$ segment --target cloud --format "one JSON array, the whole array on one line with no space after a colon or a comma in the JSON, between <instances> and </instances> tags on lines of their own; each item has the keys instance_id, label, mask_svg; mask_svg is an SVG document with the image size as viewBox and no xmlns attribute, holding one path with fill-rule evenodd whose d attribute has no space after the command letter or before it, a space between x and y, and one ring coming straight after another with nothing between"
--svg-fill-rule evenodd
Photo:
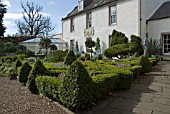
<instances>
[{"instance_id":1,"label":"cloud","mask_svg":"<svg viewBox=\"0 0 170 114\"><path fill-rule=\"evenodd\" d=\"M15 20L19 19L23 17L23 14L21 13L6 13L4 16L5 19L13 19Z\"/></svg>"},{"instance_id":2,"label":"cloud","mask_svg":"<svg viewBox=\"0 0 170 114\"><path fill-rule=\"evenodd\" d=\"M5 27L7 27L5 34L6 37L8 34L12 34L11 35L16 33L17 31L16 27L16 23L12 21L9 21L5 20L4 23Z\"/></svg>"},{"instance_id":3,"label":"cloud","mask_svg":"<svg viewBox=\"0 0 170 114\"><path fill-rule=\"evenodd\" d=\"M47 3L49 5L55 5L56 3L56 2L52 0Z\"/></svg>"},{"instance_id":4,"label":"cloud","mask_svg":"<svg viewBox=\"0 0 170 114\"><path fill-rule=\"evenodd\" d=\"M12 6L9 0L4 0L2 1L3 3L4 4L7 6L7 9L11 7L12 7Z\"/></svg>"}]
</instances>

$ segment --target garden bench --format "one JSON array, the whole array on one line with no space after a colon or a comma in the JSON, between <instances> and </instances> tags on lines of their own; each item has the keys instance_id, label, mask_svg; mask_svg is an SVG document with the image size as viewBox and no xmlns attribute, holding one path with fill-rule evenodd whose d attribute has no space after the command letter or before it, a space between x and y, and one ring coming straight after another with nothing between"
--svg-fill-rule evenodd
<instances>
[{"instance_id":1,"label":"garden bench","mask_svg":"<svg viewBox=\"0 0 170 114\"><path fill-rule=\"evenodd\" d=\"M157 59L161 61L163 57L164 58L170 58L170 55L156 55L157 58L159 58Z\"/></svg>"}]
</instances>

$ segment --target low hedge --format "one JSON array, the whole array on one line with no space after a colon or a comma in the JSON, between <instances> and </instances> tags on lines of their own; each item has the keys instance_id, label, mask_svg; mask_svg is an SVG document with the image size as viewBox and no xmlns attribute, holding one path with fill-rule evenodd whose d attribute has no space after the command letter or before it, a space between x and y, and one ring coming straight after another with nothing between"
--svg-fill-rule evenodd
<instances>
[{"instance_id":1,"label":"low hedge","mask_svg":"<svg viewBox=\"0 0 170 114\"><path fill-rule=\"evenodd\" d=\"M142 66L142 73L147 73L151 71L152 69L152 67L149 61L148 57L144 56L140 56L138 60L140 66Z\"/></svg>"},{"instance_id":2,"label":"low hedge","mask_svg":"<svg viewBox=\"0 0 170 114\"><path fill-rule=\"evenodd\" d=\"M58 79L54 77L44 76L39 76L35 79L37 87L40 93L41 93L45 96L49 98L54 100L58 100L59 99L58 92L59 88L61 84L61 80Z\"/></svg>"},{"instance_id":3,"label":"low hedge","mask_svg":"<svg viewBox=\"0 0 170 114\"><path fill-rule=\"evenodd\" d=\"M105 95L110 92L116 90L121 90L128 89L130 88L133 81L133 77L132 72L131 72L127 70L122 70L121 72L117 73L103 74L92 77L95 87L93 90L95 94L96 95L93 95L94 98L92 99L97 100L101 98L102 98L103 95Z\"/></svg>"}]
</instances>

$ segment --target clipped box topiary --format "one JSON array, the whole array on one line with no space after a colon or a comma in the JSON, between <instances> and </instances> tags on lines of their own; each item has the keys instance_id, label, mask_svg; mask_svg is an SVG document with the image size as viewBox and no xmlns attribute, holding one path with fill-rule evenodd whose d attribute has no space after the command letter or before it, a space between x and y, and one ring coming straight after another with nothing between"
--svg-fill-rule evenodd
<instances>
[{"instance_id":1,"label":"clipped box topiary","mask_svg":"<svg viewBox=\"0 0 170 114\"><path fill-rule=\"evenodd\" d=\"M65 65L69 66L70 65L77 59L73 51L74 50L70 50L66 56L64 63Z\"/></svg>"},{"instance_id":2,"label":"clipped box topiary","mask_svg":"<svg viewBox=\"0 0 170 114\"><path fill-rule=\"evenodd\" d=\"M92 98L93 94L92 89L93 91L93 82L89 74L83 65L79 61L75 61L70 67L69 73L65 75L62 86L61 87L59 95L60 97L60 101L70 109L73 110L86 108L85 107L92 103Z\"/></svg>"},{"instance_id":3,"label":"clipped box topiary","mask_svg":"<svg viewBox=\"0 0 170 114\"><path fill-rule=\"evenodd\" d=\"M152 67L149 61L148 57L147 57L143 55L144 56L140 56L138 60L139 61L139 65L142 66L142 73L146 73L151 71L152 69Z\"/></svg>"},{"instance_id":4,"label":"clipped box topiary","mask_svg":"<svg viewBox=\"0 0 170 114\"><path fill-rule=\"evenodd\" d=\"M22 66L19 73L19 82L24 84L25 85L28 79L28 76L32 68L29 64L28 62L25 62Z\"/></svg>"},{"instance_id":5,"label":"clipped box topiary","mask_svg":"<svg viewBox=\"0 0 170 114\"><path fill-rule=\"evenodd\" d=\"M37 60L39 61L35 61L37 62L35 63L33 68L30 74L29 75L28 79L27 84L28 89L33 93L34 93L38 92L37 85L36 87L35 79L38 75L42 75L46 73L47 71L43 64L42 64L40 60Z\"/></svg>"}]
</instances>

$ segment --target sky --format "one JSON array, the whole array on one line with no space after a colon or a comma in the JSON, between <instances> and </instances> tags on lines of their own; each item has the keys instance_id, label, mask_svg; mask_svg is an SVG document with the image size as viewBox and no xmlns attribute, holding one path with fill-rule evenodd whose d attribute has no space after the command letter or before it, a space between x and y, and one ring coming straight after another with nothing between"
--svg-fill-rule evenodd
<instances>
[{"instance_id":1,"label":"sky","mask_svg":"<svg viewBox=\"0 0 170 114\"><path fill-rule=\"evenodd\" d=\"M44 16L49 16L51 18L53 25L55 28L55 30L51 33L53 34L57 34L62 32L62 24L61 19L67 16L68 12L69 14L77 4L78 2L78 0L1 0L3 4L7 5L6 8L7 8L7 12L4 17L4 23L5 27L7 27L6 31L5 36L9 34L10 35L16 34L17 32L16 21L19 21L17 20L22 19L22 11L23 11L21 7L21 1L24 5L27 1L30 2L34 2L34 3L39 5L43 7L43 9L42 11Z\"/></svg>"}]
</instances>

